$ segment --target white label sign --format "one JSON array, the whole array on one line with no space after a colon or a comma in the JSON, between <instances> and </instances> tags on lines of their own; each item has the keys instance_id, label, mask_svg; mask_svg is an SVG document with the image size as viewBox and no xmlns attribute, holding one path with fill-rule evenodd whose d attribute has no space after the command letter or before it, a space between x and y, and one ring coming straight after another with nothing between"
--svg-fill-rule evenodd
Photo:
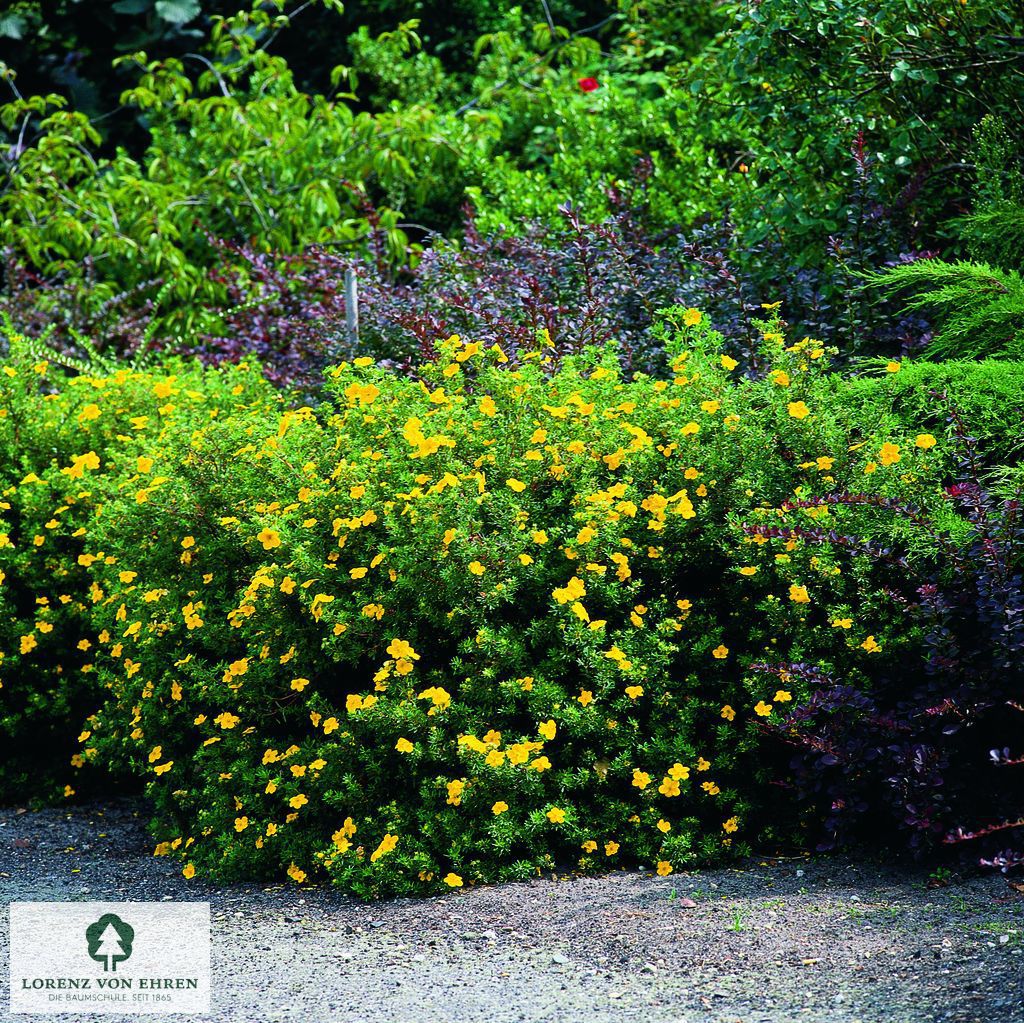
<instances>
[{"instance_id":1,"label":"white label sign","mask_svg":"<svg viewBox=\"0 0 1024 1023\"><path fill-rule=\"evenodd\" d=\"M133 1015L147 1013L206 1013L210 1011L210 903L15 902L10 904L10 1009L12 1013L116 1013Z\"/></svg>"}]
</instances>

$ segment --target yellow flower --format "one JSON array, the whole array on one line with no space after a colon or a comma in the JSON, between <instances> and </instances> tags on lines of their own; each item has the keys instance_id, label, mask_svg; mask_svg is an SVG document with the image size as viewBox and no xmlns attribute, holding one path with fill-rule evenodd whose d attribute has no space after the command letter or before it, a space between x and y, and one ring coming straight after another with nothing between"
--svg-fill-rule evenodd
<instances>
[{"instance_id":1,"label":"yellow flower","mask_svg":"<svg viewBox=\"0 0 1024 1023\"><path fill-rule=\"evenodd\" d=\"M720 645L712 651L712 656L716 659L726 659L730 650L724 645Z\"/></svg>"},{"instance_id":2,"label":"yellow flower","mask_svg":"<svg viewBox=\"0 0 1024 1023\"><path fill-rule=\"evenodd\" d=\"M782 689L778 689L773 698L775 702L789 702L793 699L791 693Z\"/></svg>"},{"instance_id":3,"label":"yellow flower","mask_svg":"<svg viewBox=\"0 0 1024 1023\"><path fill-rule=\"evenodd\" d=\"M292 862L287 870L287 875L295 881L295 882L300 884L306 880L306 873L302 870L293 862Z\"/></svg>"},{"instance_id":4,"label":"yellow flower","mask_svg":"<svg viewBox=\"0 0 1024 1023\"><path fill-rule=\"evenodd\" d=\"M249 825L249 819L245 816L235 818L234 824L236 832L243 832Z\"/></svg>"},{"instance_id":5,"label":"yellow flower","mask_svg":"<svg viewBox=\"0 0 1024 1023\"><path fill-rule=\"evenodd\" d=\"M507 803L503 801L496 801L492 807L492 813L496 816L507 811L509 807Z\"/></svg>"},{"instance_id":6,"label":"yellow flower","mask_svg":"<svg viewBox=\"0 0 1024 1023\"><path fill-rule=\"evenodd\" d=\"M642 790L646 788L650 784L651 780L649 773L634 768L632 781L632 785Z\"/></svg>"},{"instance_id":7,"label":"yellow flower","mask_svg":"<svg viewBox=\"0 0 1024 1023\"><path fill-rule=\"evenodd\" d=\"M869 635L864 642L860 644L861 648L870 653L879 652L882 648L873 635Z\"/></svg>"},{"instance_id":8,"label":"yellow flower","mask_svg":"<svg viewBox=\"0 0 1024 1023\"><path fill-rule=\"evenodd\" d=\"M678 781L672 777L666 776L659 787L659 792L667 797L674 797L680 795L680 787Z\"/></svg>"},{"instance_id":9,"label":"yellow flower","mask_svg":"<svg viewBox=\"0 0 1024 1023\"><path fill-rule=\"evenodd\" d=\"M527 485L518 479L510 478L506 480L506 485L512 490L517 493L521 493L525 490Z\"/></svg>"},{"instance_id":10,"label":"yellow flower","mask_svg":"<svg viewBox=\"0 0 1024 1023\"><path fill-rule=\"evenodd\" d=\"M643 687L638 685L626 686L625 691L626 695L632 700L636 700L643 695L644 691Z\"/></svg>"},{"instance_id":11,"label":"yellow flower","mask_svg":"<svg viewBox=\"0 0 1024 1023\"><path fill-rule=\"evenodd\" d=\"M884 467L893 464L898 463L901 459L900 451L898 445L890 443L884 443L879 452L879 460Z\"/></svg>"},{"instance_id":12,"label":"yellow flower","mask_svg":"<svg viewBox=\"0 0 1024 1023\"><path fill-rule=\"evenodd\" d=\"M800 585L794 584L789 587L789 597L791 601L798 603L809 603L810 599L806 587Z\"/></svg>"},{"instance_id":13,"label":"yellow flower","mask_svg":"<svg viewBox=\"0 0 1024 1023\"><path fill-rule=\"evenodd\" d=\"M739 574L746 576L752 576L758 572L758 568L755 566L746 566L739 569Z\"/></svg>"},{"instance_id":14,"label":"yellow flower","mask_svg":"<svg viewBox=\"0 0 1024 1023\"><path fill-rule=\"evenodd\" d=\"M527 566L533 563L534 561L533 557L527 553L523 553L518 556L519 560L522 565Z\"/></svg>"},{"instance_id":15,"label":"yellow flower","mask_svg":"<svg viewBox=\"0 0 1024 1023\"><path fill-rule=\"evenodd\" d=\"M915 439L915 445L921 449L929 449L935 446L937 442L935 437L930 434L918 434Z\"/></svg>"},{"instance_id":16,"label":"yellow flower","mask_svg":"<svg viewBox=\"0 0 1024 1023\"><path fill-rule=\"evenodd\" d=\"M659 876L666 876L672 873L673 868L670 862L662 860L657 862L657 872Z\"/></svg>"},{"instance_id":17,"label":"yellow flower","mask_svg":"<svg viewBox=\"0 0 1024 1023\"><path fill-rule=\"evenodd\" d=\"M553 823L557 824L564 823L565 819L565 811L556 807L551 807L546 813L547 818Z\"/></svg>"},{"instance_id":18,"label":"yellow flower","mask_svg":"<svg viewBox=\"0 0 1024 1023\"><path fill-rule=\"evenodd\" d=\"M675 780L685 780L689 777L690 771L689 767L676 762L667 772L668 777ZM698 767L699 770L703 768Z\"/></svg>"},{"instance_id":19,"label":"yellow flower","mask_svg":"<svg viewBox=\"0 0 1024 1023\"><path fill-rule=\"evenodd\" d=\"M552 595L559 604L564 604L570 601L575 601L579 598L585 596L587 591L584 583L578 576L574 576L569 581L565 587L559 587L552 591Z\"/></svg>"},{"instance_id":20,"label":"yellow flower","mask_svg":"<svg viewBox=\"0 0 1024 1023\"><path fill-rule=\"evenodd\" d=\"M154 463L154 459L144 456L138 456L136 462L136 469L139 474L148 474L151 470Z\"/></svg>"},{"instance_id":21,"label":"yellow flower","mask_svg":"<svg viewBox=\"0 0 1024 1023\"><path fill-rule=\"evenodd\" d=\"M618 843L613 841L609 841L605 843L604 849L606 856L610 857L616 854L620 847Z\"/></svg>"},{"instance_id":22,"label":"yellow flower","mask_svg":"<svg viewBox=\"0 0 1024 1023\"><path fill-rule=\"evenodd\" d=\"M788 403L787 408L788 414L793 418L800 420L807 418L810 414L808 406L802 401Z\"/></svg>"},{"instance_id":23,"label":"yellow flower","mask_svg":"<svg viewBox=\"0 0 1024 1023\"><path fill-rule=\"evenodd\" d=\"M584 708L593 702L593 692L586 690L582 690L580 694L575 698Z\"/></svg>"},{"instance_id":24,"label":"yellow flower","mask_svg":"<svg viewBox=\"0 0 1024 1023\"><path fill-rule=\"evenodd\" d=\"M476 576L482 576L486 570L485 566L478 561L474 560L468 566L470 573Z\"/></svg>"},{"instance_id":25,"label":"yellow flower","mask_svg":"<svg viewBox=\"0 0 1024 1023\"><path fill-rule=\"evenodd\" d=\"M886 371L889 373L895 373L900 372L901 368L901 363L897 361L889 361L886 366Z\"/></svg>"},{"instance_id":26,"label":"yellow flower","mask_svg":"<svg viewBox=\"0 0 1024 1023\"><path fill-rule=\"evenodd\" d=\"M553 740L556 733L556 725L555 721L549 719L548 721L540 723L538 726L538 731L541 736L547 740Z\"/></svg>"},{"instance_id":27,"label":"yellow flower","mask_svg":"<svg viewBox=\"0 0 1024 1023\"><path fill-rule=\"evenodd\" d=\"M328 735L337 730L339 726L338 719L333 716L324 721L323 728L324 733Z\"/></svg>"},{"instance_id":28,"label":"yellow flower","mask_svg":"<svg viewBox=\"0 0 1024 1023\"><path fill-rule=\"evenodd\" d=\"M289 805L294 809L298 809L307 804L308 800L306 796L300 793L294 796L289 799Z\"/></svg>"},{"instance_id":29,"label":"yellow flower","mask_svg":"<svg viewBox=\"0 0 1024 1023\"><path fill-rule=\"evenodd\" d=\"M443 878L443 882L450 887L455 888L463 886L463 878L454 872L450 872Z\"/></svg>"},{"instance_id":30,"label":"yellow flower","mask_svg":"<svg viewBox=\"0 0 1024 1023\"><path fill-rule=\"evenodd\" d=\"M738 818L734 816L724 822L722 826L724 831L728 834L734 833L738 828Z\"/></svg>"},{"instance_id":31,"label":"yellow flower","mask_svg":"<svg viewBox=\"0 0 1024 1023\"><path fill-rule=\"evenodd\" d=\"M670 831L672 826L671 823L661 818L657 823L657 828L663 833L667 833Z\"/></svg>"},{"instance_id":32,"label":"yellow flower","mask_svg":"<svg viewBox=\"0 0 1024 1023\"><path fill-rule=\"evenodd\" d=\"M273 529L266 527L256 537L262 545L264 549L268 551L278 547L282 544L279 533Z\"/></svg>"},{"instance_id":33,"label":"yellow flower","mask_svg":"<svg viewBox=\"0 0 1024 1023\"><path fill-rule=\"evenodd\" d=\"M182 875L187 879L195 877L196 869L193 863L187 863L182 871Z\"/></svg>"},{"instance_id":34,"label":"yellow flower","mask_svg":"<svg viewBox=\"0 0 1024 1023\"><path fill-rule=\"evenodd\" d=\"M408 642L398 639L393 639L389 644L386 650L391 657L396 659L419 660L420 656L412 647Z\"/></svg>"},{"instance_id":35,"label":"yellow flower","mask_svg":"<svg viewBox=\"0 0 1024 1023\"><path fill-rule=\"evenodd\" d=\"M762 700L756 704L755 709L756 714L762 717L768 717L772 712L773 707Z\"/></svg>"},{"instance_id":36,"label":"yellow flower","mask_svg":"<svg viewBox=\"0 0 1024 1023\"><path fill-rule=\"evenodd\" d=\"M683 315L683 321L686 326L695 326L700 324L702 319L702 315L700 311L694 308L687 308Z\"/></svg>"},{"instance_id":37,"label":"yellow flower","mask_svg":"<svg viewBox=\"0 0 1024 1023\"><path fill-rule=\"evenodd\" d=\"M597 842L591 839L583 842L581 846L584 852L589 853L596 851L597 847Z\"/></svg>"},{"instance_id":38,"label":"yellow flower","mask_svg":"<svg viewBox=\"0 0 1024 1023\"><path fill-rule=\"evenodd\" d=\"M721 355L720 361L723 368L730 372L738 366L738 362L734 359L726 355Z\"/></svg>"},{"instance_id":39,"label":"yellow flower","mask_svg":"<svg viewBox=\"0 0 1024 1023\"><path fill-rule=\"evenodd\" d=\"M291 679L290 688L298 692L302 692L305 687L310 684L310 680L307 678L296 678L292 680Z\"/></svg>"},{"instance_id":40,"label":"yellow flower","mask_svg":"<svg viewBox=\"0 0 1024 1023\"><path fill-rule=\"evenodd\" d=\"M414 747L412 743L407 738L401 737L396 741L395 749L403 753L407 753L413 751Z\"/></svg>"},{"instance_id":41,"label":"yellow flower","mask_svg":"<svg viewBox=\"0 0 1024 1023\"><path fill-rule=\"evenodd\" d=\"M736 715L734 709L728 704L721 707L720 716L727 721L733 721Z\"/></svg>"},{"instance_id":42,"label":"yellow flower","mask_svg":"<svg viewBox=\"0 0 1024 1023\"><path fill-rule=\"evenodd\" d=\"M370 862L375 862L385 855L394 850L397 845L399 836L386 833L378 846L371 855Z\"/></svg>"}]
</instances>

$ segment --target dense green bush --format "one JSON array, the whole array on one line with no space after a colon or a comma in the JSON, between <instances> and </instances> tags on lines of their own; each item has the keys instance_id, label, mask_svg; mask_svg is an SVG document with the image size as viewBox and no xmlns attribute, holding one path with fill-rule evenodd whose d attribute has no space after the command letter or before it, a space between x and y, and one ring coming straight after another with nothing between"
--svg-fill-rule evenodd
<instances>
[{"instance_id":1,"label":"dense green bush","mask_svg":"<svg viewBox=\"0 0 1024 1023\"><path fill-rule=\"evenodd\" d=\"M315 243L358 254L383 238L382 260L401 266L431 233L455 231L463 202L472 200L484 231L520 230L523 218L553 221L567 199L595 223L624 208L642 210L650 237L686 234L694 281L708 292L698 300L724 328L736 305L783 299L792 322L853 350L913 350L925 328L919 316L895 325L854 287L859 274L927 252L959 255L954 217L967 205L972 164L1018 163L1021 112L1011 84L1021 74L1021 13L991 0L944 8L903 0L741 0L684 10L667 3L625 5L592 23L587 4L554 5L552 16L534 25L523 10L483 11L471 2L458 25L445 16L401 22L403 5L389 6L397 25L381 32L382 10L361 26L327 0L297 21L319 25L313 80L302 76L281 0L255 1L251 9L224 18L217 4L135 5L152 24L157 51L120 56L115 73L125 84L119 116L135 118L123 146L102 137L106 124L58 94L16 94L0 111L10 158L1 167L0 218L15 255L46 275L70 275L82 288L88 259L97 303L157 279L170 282L174 293L155 314L163 334L218 327L214 307L225 298L213 237L291 254ZM161 24L187 6L209 37L185 55L163 47ZM996 229L985 219L1018 187L1011 181L980 210L967 233L992 240ZM1000 119L1006 137L972 146L971 131L989 113ZM1001 228L1000 252L1013 251L1012 234ZM155 284L129 296L136 305L153 295ZM475 25L482 33L473 48L465 38Z\"/></svg>"},{"instance_id":2,"label":"dense green bush","mask_svg":"<svg viewBox=\"0 0 1024 1023\"><path fill-rule=\"evenodd\" d=\"M112 556L89 546L87 538L111 491L121 484L126 467L118 452L144 438L158 439L172 420L185 432L245 406L256 416L262 404L276 405L260 375L247 367L206 374L194 367L173 373L176 398L170 403L162 392L167 378L122 372L106 379L62 379L49 365L21 356L16 345L16 358L0 367L0 737L4 750L0 787L6 799L55 796L73 781L68 756L77 751L77 727L100 702L100 689L95 676L96 631L93 615L104 593L95 581L92 561ZM132 469L156 491L165 481L136 461Z\"/></svg>"},{"instance_id":3,"label":"dense green bush","mask_svg":"<svg viewBox=\"0 0 1024 1023\"><path fill-rule=\"evenodd\" d=\"M187 875L326 877L363 895L421 891L575 862L584 870L627 861L655 864L663 871L745 850L770 817L777 838L789 825L773 808L756 725L806 695L798 680L772 694L747 666L763 658L812 661L857 683L860 661L900 664L915 657L917 638L867 572L801 554L802 578L793 579L786 548L768 560L742 524L794 497L853 487L925 507L935 505L949 466L939 421L927 410L929 432L907 420L897 397L904 368L869 384L875 409L854 408L827 369L827 352L807 338L786 348L777 323L764 324L767 375L743 379L694 310L678 311L669 380L622 379L613 348L574 356L553 372L537 356L510 370L501 351L449 338L418 380L402 379L359 360L330 372L331 404L315 414L267 393L253 370L203 374L187 369L77 381L40 403L31 366L8 365L0 423L39 435L9 472L6 516L12 521L0 599L7 600L2 716L10 732L35 731L68 687L52 671L38 682L39 652L73 649L85 635L97 681L74 761L83 772L112 769L143 778L155 805L158 852L181 855ZM51 594L44 557L27 537L30 513L76 563L74 617L43 636L21 593ZM84 478L82 523L61 511L77 463ZM18 700L34 684L42 698L30 717L18 712ZM811 516L827 530L833 512L823 503ZM20 483L33 472L46 484Z\"/></svg>"}]
</instances>

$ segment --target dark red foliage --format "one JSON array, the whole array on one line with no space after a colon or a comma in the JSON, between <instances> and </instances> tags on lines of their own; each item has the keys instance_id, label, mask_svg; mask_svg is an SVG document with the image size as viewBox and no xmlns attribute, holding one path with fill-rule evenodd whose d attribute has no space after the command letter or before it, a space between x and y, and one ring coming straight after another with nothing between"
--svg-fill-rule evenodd
<instances>
[{"instance_id":1,"label":"dark red foliage","mask_svg":"<svg viewBox=\"0 0 1024 1023\"><path fill-rule=\"evenodd\" d=\"M671 235L652 238L629 211L600 224L584 222L571 204L564 205L561 226L526 225L520 235L483 236L467 210L463 237L458 247L437 239L412 268L393 273L382 259L355 259L318 248L292 258L268 255L244 247L219 243L226 259L217 277L229 296L223 330L199 340L191 349L210 363L256 355L271 380L303 389L312 389L324 365L356 353L346 330L344 276L350 266L358 274L359 352L408 373L432 354L435 343L454 333L485 345L500 344L513 363L525 353L542 350L555 361L591 345L616 342L626 368L654 370L660 361L660 348L650 331L658 310L679 300L684 277L683 254Z\"/></svg>"},{"instance_id":2,"label":"dark red foliage","mask_svg":"<svg viewBox=\"0 0 1024 1023\"><path fill-rule=\"evenodd\" d=\"M799 677L809 685L813 695L778 724L761 726L792 749L787 776L796 796L820 822L820 849L832 848L863 836L892 845L894 836L919 853L955 848L981 864L1006 870L1024 864L1024 564L1024 515L1019 499L997 499L982 486L972 439L955 413L951 419L964 453L961 478L945 492L971 530L968 546L958 546L915 511L886 500L869 501L861 495L828 495L805 503L871 503L928 531L937 552L932 572L915 575L905 559L856 539L806 529L800 537L846 549L856 557L870 557L902 600L910 620L924 627L924 657L887 665L864 692L807 664L760 664L756 670Z\"/></svg>"},{"instance_id":3,"label":"dark red foliage","mask_svg":"<svg viewBox=\"0 0 1024 1023\"><path fill-rule=\"evenodd\" d=\"M92 262L86 259L80 275L45 278L18 261L8 249L0 255L0 314L8 318L13 329L28 338L43 339L56 351L79 357L86 355L80 339L85 338L97 350L115 358L132 355L146 342L160 282L148 282L123 293L101 297Z\"/></svg>"}]
</instances>

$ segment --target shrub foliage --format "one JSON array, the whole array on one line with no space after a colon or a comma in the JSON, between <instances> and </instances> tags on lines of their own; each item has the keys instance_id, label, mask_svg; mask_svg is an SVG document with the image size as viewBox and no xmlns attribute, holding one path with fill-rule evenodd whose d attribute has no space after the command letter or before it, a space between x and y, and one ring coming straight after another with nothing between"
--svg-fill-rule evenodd
<instances>
[{"instance_id":1,"label":"shrub foliage","mask_svg":"<svg viewBox=\"0 0 1024 1023\"><path fill-rule=\"evenodd\" d=\"M938 507L949 458L926 422L907 427L891 407L895 372L878 379L875 411L845 412L822 347L808 338L787 345L777 320L762 323L765 374L745 377L695 310L676 310L666 342L671 378L624 377L614 348L590 350L549 366L541 350L510 366L502 348L449 337L416 379L402 378L362 357L329 371L323 408L290 407L247 365L213 371L181 366L50 385L45 367L16 359L4 367L1 429L25 441L5 468L3 724L27 752L72 720L77 746L69 770L86 778L99 768L143 779L153 801L158 852L180 856L187 875L325 877L363 895L416 892L570 865L583 870L639 861L665 871L746 851L752 837L793 833L775 810L758 722L773 721L812 693L813 680L798 673L767 687L758 663L810 663L864 688L881 665L902 666L919 656L918 631L903 627L896 597L818 549L819 533L786 538L778 550L748 524L778 522L784 502L828 488L861 488L881 500ZM830 501L806 501L802 516L827 535L838 510ZM843 510L843 530L885 536L866 508ZM913 558L927 550L923 539L893 527Z\"/></svg>"}]
</instances>

